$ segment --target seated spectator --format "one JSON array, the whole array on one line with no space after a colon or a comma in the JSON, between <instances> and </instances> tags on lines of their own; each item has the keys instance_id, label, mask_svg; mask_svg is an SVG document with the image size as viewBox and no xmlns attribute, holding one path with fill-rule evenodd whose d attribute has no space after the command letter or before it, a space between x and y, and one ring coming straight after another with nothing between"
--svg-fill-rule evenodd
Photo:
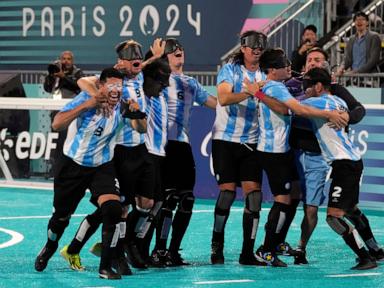
<instances>
[{"instance_id":1,"label":"seated spectator","mask_svg":"<svg viewBox=\"0 0 384 288\"><path fill-rule=\"evenodd\" d=\"M344 57L344 63L339 68L337 72L337 76L342 76L345 72L352 73L371 73L378 72L377 65L380 59L381 44L381 40L378 33L368 30L369 19L367 14L361 11L356 13L353 18L356 30L356 34L351 37L346 45Z\"/></svg>"},{"instance_id":2,"label":"seated spectator","mask_svg":"<svg viewBox=\"0 0 384 288\"><path fill-rule=\"evenodd\" d=\"M300 46L297 49L293 51L292 56L292 63L291 67L293 71L301 73L303 69L306 62L306 57L307 51L318 45L317 32L317 28L313 25L309 25L304 28L302 34Z\"/></svg>"}]
</instances>

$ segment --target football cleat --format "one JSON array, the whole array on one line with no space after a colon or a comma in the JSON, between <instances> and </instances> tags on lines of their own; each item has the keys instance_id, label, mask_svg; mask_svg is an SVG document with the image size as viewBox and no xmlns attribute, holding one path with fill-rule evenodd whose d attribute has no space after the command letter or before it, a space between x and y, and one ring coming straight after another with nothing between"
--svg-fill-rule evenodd
<instances>
[{"instance_id":1,"label":"football cleat","mask_svg":"<svg viewBox=\"0 0 384 288\"><path fill-rule=\"evenodd\" d=\"M81 271L85 270L85 268L81 263L81 259L79 254L69 254L67 250L68 250L68 245L66 245L61 249L60 254L68 263L71 269L74 270Z\"/></svg>"}]
</instances>

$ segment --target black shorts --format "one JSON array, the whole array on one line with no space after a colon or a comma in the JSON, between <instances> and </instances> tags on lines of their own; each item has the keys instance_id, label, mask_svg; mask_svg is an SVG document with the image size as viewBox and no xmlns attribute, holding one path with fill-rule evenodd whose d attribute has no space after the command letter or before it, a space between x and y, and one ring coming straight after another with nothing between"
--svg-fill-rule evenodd
<instances>
[{"instance_id":1,"label":"black shorts","mask_svg":"<svg viewBox=\"0 0 384 288\"><path fill-rule=\"evenodd\" d=\"M153 166L148 156L148 152L145 144L141 144L134 147L126 147L118 144L115 148L114 162L118 179L120 184L120 189L122 196L122 202L125 204L135 204L134 198L137 196L142 196L153 200L153 195L155 187L154 184L155 175Z\"/></svg>"},{"instance_id":2,"label":"black shorts","mask_svg":"<svg viewBox=\"0 0 384 288\"><path fill-rule=\"evenodd\" d=\"M269 184L271 191L274 196L282 195L286 195L290 194L292 182L294 174L296 167L294 161L293 154L291 151L284 153L273 153L257 151L257 152L262 169L266 172Z\"/></svg>"},{"instance_id":3,"label":"black shorts","mask_svg":"<svg viewBox=\"0 0 384 288\"><path fill-rule=\"evenodd\" d=\"M332 171L330 176L331 184L329 192L329 196L328 207L343 209L344 211L348 211L358 204L359 200L360 183L363 170L363 164L362 160L357 161L347 160L337 160L332 162L331 167L332 167Z\"/></svg>"},{"instance_id":4,"label":"black shorts","mask_svg":"<svg viewBox=\"0 0 384 288\"><path fill-rule=\"evenodd\" d=\"M212 140L212 152L214 173L218 184L229 183L236 183L239 187L242 181L249 181L261 183L262 177L262 172L256 151L256 144L243 144L220 140Z\"/></svg>"},{"instance_id":5,"label":"black shorts","mask_svg":"<svg viewBox=\"0 0 384 288\"><path fill-rule=\"evenodd\" d=\"M195 164L190 144L184 142L169 140L165 148L166 154L164 165L164 189L188 190L193 191L194 186L196 177Z\"/></svg>"},{"instance_id":6,"label":"black shorts","mask_svg":"<svg viewBox=\"0 0 384 288\"><path fill-rule=\"evenodd\" d=\"M163 185L164 173L164 163L165 157L149 153L148 154L149 161L153 164L152 165L154 177L151 181L153 181L154 190L153 193L153 198L156 202L164 200L164 189Z\"/></svg>"},{"instance_id":7,"label":"black shorts","mask_svg":"<svg viewBox=\"0 0 384 288\"><path fill-rule=\"evenodd\" d=\"M112 194L119 195L119 190L114 166L112 161L108 162L97 167L87 167L79 165L70 158L62 155L60 163L57 167L56 174L54 180L54 205L55 211L61 211L61 215L73 214L81 199L84 197L86 189L89 189L91 193L92 203L96 205L98 197L105 194Z\"/></svg>"}]
</instances>

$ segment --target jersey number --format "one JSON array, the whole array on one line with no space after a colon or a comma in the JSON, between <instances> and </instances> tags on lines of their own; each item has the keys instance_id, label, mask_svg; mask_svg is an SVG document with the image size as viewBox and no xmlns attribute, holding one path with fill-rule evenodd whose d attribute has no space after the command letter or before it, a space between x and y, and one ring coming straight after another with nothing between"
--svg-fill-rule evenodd
<instances>
[{"instance_id":1,"label":"jersey number","mask_svg":"<svg viewBox=\"0 0 384 288\"><path fill-rule=\"evenodd\" d=\"M332 193L332 197L335 198L340 198L341 196L342 188L338 186L336 186L335 185L334 190Z\"/></svg>"},{"instance_id":2,"label":"jersey number","mask_svg":"<svg viewBox=\"0 0 384 288\"><path fill-rule=\"evenodd\" d=\"M103 127L99 127L95 130L94 135L97 136L101 136L104 129Z\"/></svg>"}]
</instances>

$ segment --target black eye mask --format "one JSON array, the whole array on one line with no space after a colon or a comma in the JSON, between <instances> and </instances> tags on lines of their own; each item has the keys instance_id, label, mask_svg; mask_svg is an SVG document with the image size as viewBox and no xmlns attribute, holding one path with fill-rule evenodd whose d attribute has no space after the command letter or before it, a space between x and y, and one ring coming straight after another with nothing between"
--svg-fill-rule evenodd
<instances>
[{"instance_id":1,"label":"black eye mask","mask_svg":"<svg viewBox=\"0 0 384 288\"><path fill-rule=\"evenodd\" d=\"M267 40L266 36L260 33L256 33L258 34L252 34L241 38L241 46L245 46L250 48L253 49L259 48L263 50L266 48L267 44Z\"/></svg>"},{"instance_id":2,"label":"black eye mask","mask_svg":"<svg viewBox=\"0 0 384 288\"><path fill-rule=\"evenodd\" d=\"M140 46L136 45L129 45L129 46L123 49L118 52L118 57L123 60L129 60L127 61L136 60L141 60L143 59L143 55Z\"/></svg>"},{"instance_id":3,"label":"black eye mask","mask_svg":"<svg viewBox=\"0 0 384 288\"><path fill-rule=\"evenodd\" d=\"M278 69L287 67L291 65L291 61L284 55L285 56L277 57L273 62L269 63L269 67L267 68L273 68Z\"/></svg>"},{"instance_id":4,"label":"black eye mask","mask_svg":"<svg viewBox=\"0 0 384 288\"><path fill-rule=\"evenodd\" d=\"M167 39L166 42L164 50L164 53L165 55L173 53L178 49L180 49L182 51L184 50L181 44L175 39Z\"/></svg>"}]
</instances>

